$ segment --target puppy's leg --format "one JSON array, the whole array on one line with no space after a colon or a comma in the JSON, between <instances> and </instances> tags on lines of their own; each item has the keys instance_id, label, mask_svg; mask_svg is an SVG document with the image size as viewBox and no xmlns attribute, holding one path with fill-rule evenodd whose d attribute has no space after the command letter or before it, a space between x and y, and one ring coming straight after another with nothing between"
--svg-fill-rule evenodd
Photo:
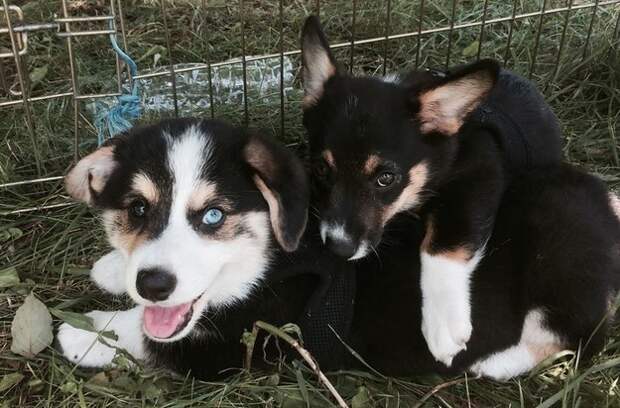
<instances>
[{"instance_id":1,"label":"puppy's leg","mask_svg":"<svg viewBox=\"0 0 620 408\"><path fill-rule=\"evenodd\" d=\"M91 270L90 276L92 281L101 289L110 293L117 295L122 294L126 292L125 273L126 265L127 261L124 255L118 250L113 250L95 262Z\"/></svg>"},{"instance_id":2,"label":"puppy's leg","mask_svg":"<svg viewBox=\"0 0 620 408\"><path fill-rule=\"evenodd\" d=\"M137 306L129 310L109 312L99 311L93 311L85 314L93 319L94 327L99 331L113 331L119 339L115 340L105 337L99 338L99 334L97 333L76 328L66 323L62 324L59 328L57 338L62 349L62 353L68 360L81 366L92 367L99 367L110 365L116 353L116 348L122 348L137 359L142 359L144 355L144 341L142 331L143 306Z\"/></svg>"},{"instance_id":3,"label":"puppy's leg","mask_svg":"<svg viewBox=\"0 0 620 408\"><path fill-rule=\"evenodd\" d=\"M526 315L519 343L503 351L495 353L476 362L470 369L476 375L488 377L501 381L505 381L511 378L528 372L542 361L563 349L564 345L559 336L545 326L543 312L538 309L533 309Z\"/></svg>"},{"instance_id":4,"label":"puppy's leg","mask_svg":"<svg viewBox=\"0 0 620 408\"><path fill-rule=\"evenodd\" d=\"M463 249L433 254L423 251L421 255L422 324L422 331L430 351L436 359L449 367L452 363L453 357L461 351L466 349L466 345L472 334L470 287L471 276L482 256L482 250L472 254Z\"/></svg>"},{"instance_id":5,"label":"puppy's leg","mask_svg":"<svg viewBox=\"0 0 620 408\"><path fill-rule=\"evenodd\" d=\"M422 308L422 332L432 355L447 366L451 366L453 357L465 348L472 334L470 283L473 274L484 254L484 248L492 229L503 189L502 180L498 170L490 167L477 169L469 173L465 172L462 177L451 182L438 196L427 219L427 230L420 249Z\"/></svg>"}]
</instances>

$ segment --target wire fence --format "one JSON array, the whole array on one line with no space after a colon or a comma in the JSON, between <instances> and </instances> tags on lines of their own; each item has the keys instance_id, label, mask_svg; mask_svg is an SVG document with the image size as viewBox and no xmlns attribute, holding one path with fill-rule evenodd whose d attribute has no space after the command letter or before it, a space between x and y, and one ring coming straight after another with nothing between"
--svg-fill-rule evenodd
<instances>
[{"instance_id":1,"label":"wire fence","mask_svg":"<svg viewBox=\"0 0 620 408\"><path fill-rule=\"evenodd\" d=\"M93 16L76 13L68 0L58 1L58 13L47 20L26 21L22 7L0 0L0 46L4 42L9 47L0 47L0 113L16 115L16 109L21 109L33 152L37 176L26 179L10 180L0 185L0 190L39 183L57 182L63 176L46 174L41 165L40 140L36 130L37 117L33 113L33 106L45 101L58 100L69 101L72 106L73 139L72 144L73 157L76 161L81 153L80 144L85 132L84 106L89 103L121 95L126 74L124 64L116 57L114 74L115 90L108 92L89 92L89 86L82 86L76 59L75 42L89 37L107 39L111 33L116 35L124 49L131 53L128 43L129 35L122 0L105 1L106 14ZM441 34L447 36L443 65L448 66L455 61L455 34L465 30L477 30L477 48L470 53L472 58L481 58L488 38L487 31L495 25L507 25L508 30L501 50L494 50L494 55L500 55L505 65L510 60L517 22L524 20L532 21L534 43L529 49L529 66L524 74L531 78L535 73L541 38L546 35L543 29L545 20L550 16L562 16L555 32L560 37L556 44L556 54L552 64L546 67L549 81L555 80L566 48L572 14L589 12L585 39L579 52L571 51L576 61L587 59L595 20L600 10L613 9L618 15L613 28L614 38L618 37L620 18L620 0L590 1L569 0L561 3L541 0L539 9L520 13L519 0L513 0L505 15L490 15L490 0L484 0L480 14L465 21L455 18L460 7L465 7L456 0L449 1L448 22L440 26L428 27L426 17L433 3L429 0L419 0L416 4L416 14L407 31L395 32L392 0L384 0L383 35L358 38L360 20L358 0L351 0L350 5L350 40L331 43L332 49L348 54L348 69L354 72L356 57L364 46L378 46L383 62L376 73L385 74L390 67L389 60L393 45L405 41L414 41L414 67L422 65L424 52L423 39ZM276 59L279 65L278 98L279 131L283 134L286 127L285 58L299 56L300 49L285 49L286 21L284 0L278 2L272 26L279 36L277 52L250 56L247 47L248 28L246 18L250 4L240 0L238 4L238 23L240 27L238 56L220 61L208 61L184 66L173 58L175 46L170 34L168 1L159 1L167 64L162 69L137 75L133 80L146 80L156 78L167 78L173 101L171 114L178 117L180 113L177 78L179 74L201 72L208 77L208 112L215 117L213 79L215 70L227 66L241 66L242 82L242 102L241 107L243 122L249 123L252 99L248 97L249 90L248 64L260 61ZM27 60L36 52L33 42L41 32L53 33L56 39L63 42L67 52L69 89L61 92L47 93L34 92L32 88L32 72L28 72ZM17 214L72 204L67 202L55 202L33 207L12 208L2 214ZM322 3L316 0L307 11L321 15Z\"/></svg>"}]
</instances>

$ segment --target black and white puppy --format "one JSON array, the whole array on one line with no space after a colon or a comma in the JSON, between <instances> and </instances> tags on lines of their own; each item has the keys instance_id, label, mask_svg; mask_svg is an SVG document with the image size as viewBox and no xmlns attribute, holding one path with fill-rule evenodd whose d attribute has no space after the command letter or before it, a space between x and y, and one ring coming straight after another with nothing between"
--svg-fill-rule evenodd
<instances>
[{"instance_id":1,"label":"black and white puppy","mask_svg":"<svg viewBox=\"0 0 620 408\"><path fill-rule=\"evenodd\" d=\"M201 377L211 377L226 368L240 367L245 351L239 340L244 330L251 330L253 322L262 318L276 325L299 321L318 282L317 277L336 269L339 274L347 269L335 256L306 240L299 244L306 225L308 202L308 184L303 166L293 153L268 139L216 121L178 119L133 129L117 137L80 161L66 177L66 187L71 196L101 210L108 240L115 250L98 261L93 270L93 278L99 286L113 293L128 293L137 306L127 311L94 311L89 313L97 330L113 330L119 338L97 341L97 333L77 329L65 323L59 327L58 339L63 353L69 360L85 366L103 366L111 363L118 346L137 358Z\"/></svg>"},{"instance_id":2,"label":"black and white puppy","mask_svg":"<svg viewBox=\"0 0 620 408\"><path fill-rule=\"evenodd\" d=\"M561 158L560 130L555 116L532 84L510 72L501 70L495 61L484 60L444 72L413 72L396 81L365 77L352 77L338 67L318 20L310 16L303 27L302 52L304 87L304 123L308 131L318 189L317 198L322 220L321 233L324 241L334 252L351 260L361 259L377 247L390 220L398 213L414 211L422 217L426 230L419 252L421 263L421 285L423 296L421 327L431 353L448 367L457 353L465 349L472 332L470 286L472 274L483 257L503 194L514 176L525 169L558 164ZM418 248L411 248L411 254L418 256Z\"/></svg>"}]
</instances>

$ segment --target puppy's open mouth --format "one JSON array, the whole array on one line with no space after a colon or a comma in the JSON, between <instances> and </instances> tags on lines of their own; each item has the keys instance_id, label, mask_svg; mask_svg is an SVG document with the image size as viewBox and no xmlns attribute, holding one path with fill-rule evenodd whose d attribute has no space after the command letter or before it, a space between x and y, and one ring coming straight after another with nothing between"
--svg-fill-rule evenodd
<instances>
[{"instance_id":1,"label":"puppy's open mouth","mask_svg":"<svg viewBox=\"0 0 620 408\"><path fill-rule=\"evenodd\" d=\"M169 307L157 306L146 306L144 310L144 315L143 326L146 333L153 338L168 339L180 332L189 324L195 311L194 304L202 297L198 297L192 301L178 305Z\"/></svg>"}]
</instances>

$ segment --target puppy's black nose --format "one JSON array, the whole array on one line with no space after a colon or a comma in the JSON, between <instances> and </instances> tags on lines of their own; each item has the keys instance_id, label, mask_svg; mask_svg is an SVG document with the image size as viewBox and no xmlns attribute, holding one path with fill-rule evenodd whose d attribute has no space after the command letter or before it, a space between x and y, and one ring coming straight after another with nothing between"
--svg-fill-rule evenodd
<instances>
[{"instance_id":1,"label":"puppy's black nose","mask_svg":"<svg viewBox=\"0 0 620 408\"><path fill-rule=\"evenodd\" d=\"M328 236L326 239L326 245L331 251L340 256L346 258L350 258L355 254L357 247L352 241L348 240L334 239Z\"/></svg>"},{"instance_id":2,"label":"puppy's black nose","mask_svg":"<svg viewBox=\"0 0 620 408\"><path fill-rule=\"evenodd\" d=\"M139 295L146 299L154 302L166 300L174 290L176 285L176 280L175 276L159 268L151 268L138 271L136 283L137 290Z\"/></svg>"}]
</instances>

